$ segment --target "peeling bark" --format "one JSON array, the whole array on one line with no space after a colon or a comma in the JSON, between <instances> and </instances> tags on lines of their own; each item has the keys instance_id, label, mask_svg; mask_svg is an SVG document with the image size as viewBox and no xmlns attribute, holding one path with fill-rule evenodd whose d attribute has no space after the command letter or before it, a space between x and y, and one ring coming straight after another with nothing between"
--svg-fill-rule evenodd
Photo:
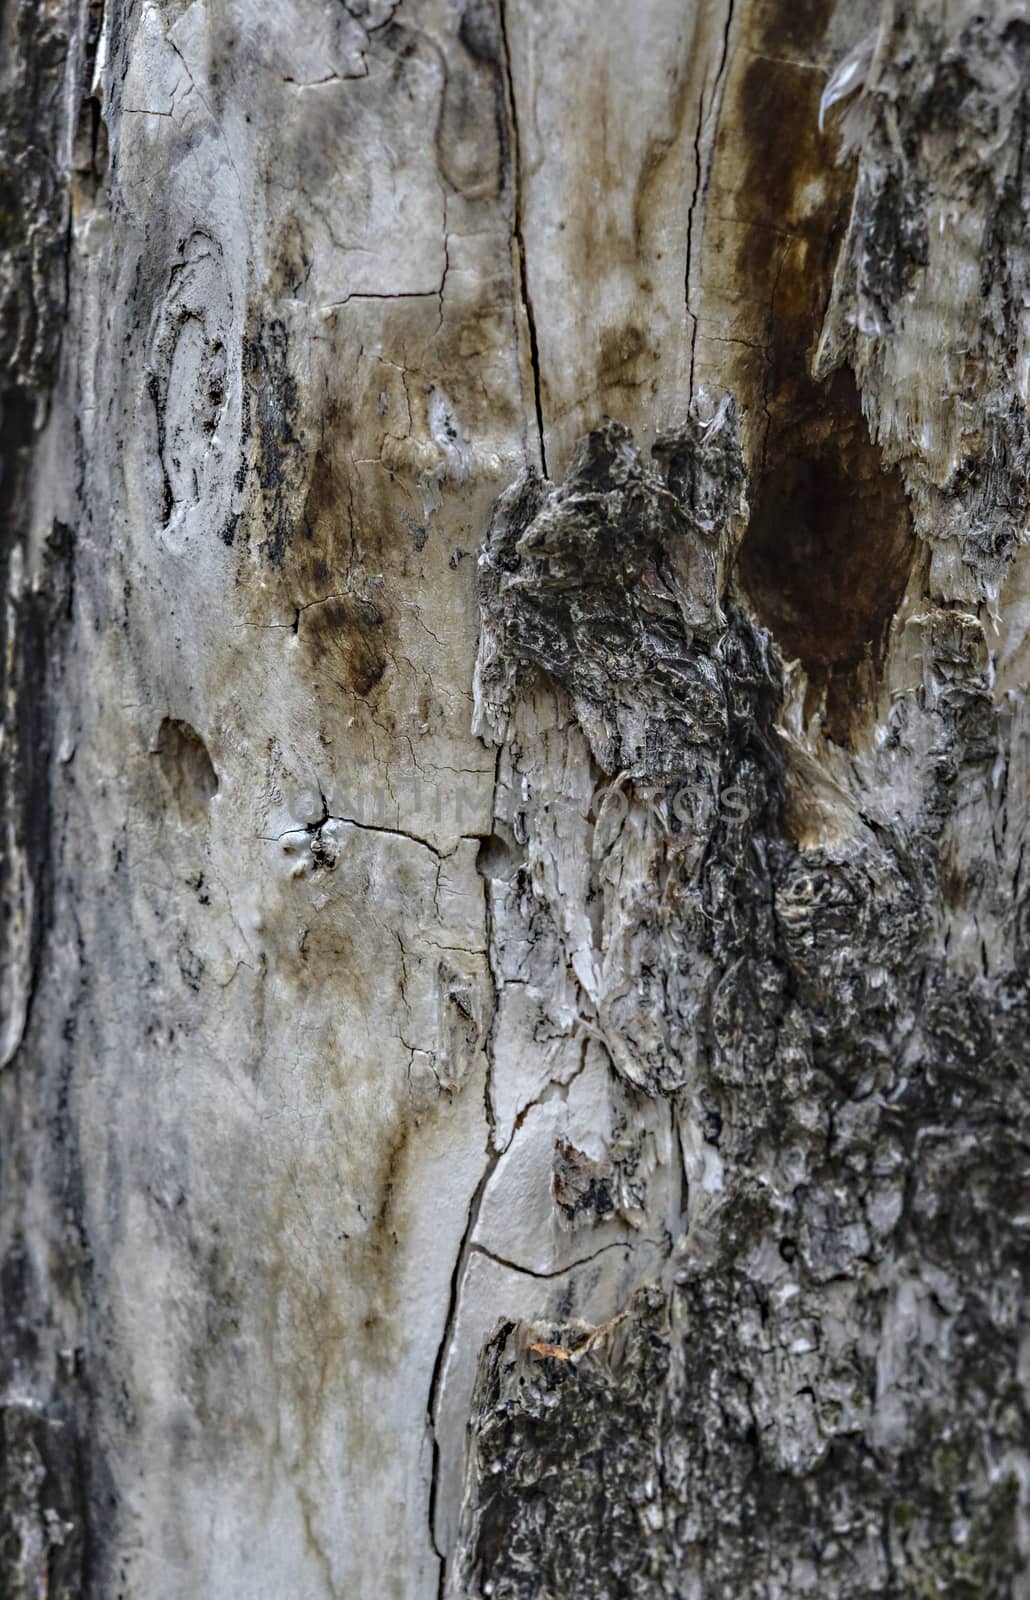
<instances>
[{"instance_id":1,"label":"peeling bark","mask_svg":"<svg viewBox=\"0 0 1030 1600\"><path fill-rule=\"evenodd\" d=\"M1029 923L1023 865L1027 820L1027 110L1030 22L1025 2L697 0L613 7L525 0L54 4L0 11L6 167L0 211L3 605L0 1540L4 1595L493 1600L1028 1595Z\"/></svg>"}]
</instances>

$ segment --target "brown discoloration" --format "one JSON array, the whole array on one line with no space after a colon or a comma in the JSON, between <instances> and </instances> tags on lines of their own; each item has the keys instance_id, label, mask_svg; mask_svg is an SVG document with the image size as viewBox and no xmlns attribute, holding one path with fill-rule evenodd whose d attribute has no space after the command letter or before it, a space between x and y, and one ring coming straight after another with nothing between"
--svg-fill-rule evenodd
<instances>
[{"instance_id":1,"label":"brown discoloration","mask_svg":"<svg viewBox=\"0 0 1030 1600\"><path fill-rule=\"evenodd\" d=\"M625 388L635 388L647 381L647 375L655 353L643 331L630 321L623 326L602 331L597 372L598 384L607 391Z\"/></svg>"},{"instance_id":2,"label":"brown discoloration","mask_svg":"<svg viewBox=\"0 0 1030 1600\"><path fill-rule=\"evenodd\" d=\"M417 1138L419 1119L402 1102L395 1108L393 1123L385 1138L375 1170L372 1192L376 1207L369 1231L362 1241L355 1286L357 1302L354 1335L359 1338L371 1364L381 1370L388 1369L406 1340L399 1294L403 1248L406 1226L406 1180L413 1162L417 1163Z\"/></svg>"},{"instance_id":3,"label":"brown discoloration","mask_svg":"<svg viewBox=\"0 0 1030 1600\"><path fill-rule=\"evenodd\" d=\"M280 1078L269 1062L255 1086L278 1130L267 1157L240 1138L225 1162L227 1192L251 1191L245 1214L259 1218L246 1276L267 1286L243 1312L244 1332L269 1351L303 1433L303 1446L313 1459L325 1456L327 1407L345 1420L345 1450L372 1471L383 1454L376 1397L393 1385L420 1331L410 1318L410 1296L418 1280L419 1214L435 1162L452 1162L456 1132L482 1107L484 959L471 956L459 966L442 961L432 930L439 862L425 846L363 827L336 834L332 870L318 865L317 832L267 841L270 862L286 859L286 870L273 873L262 909L262 945L267 958L267 1005L274 1017L290 1013L309 1048ZM412 1097L409 1053L416 1044L435 1060L443 1094ZM402 944L390 913L398 906L410 917ZM309 1351L302 1362L286 1352ZM331 607L311 607L306 618Z\"/></svg>"},{"instance_id":4,"label":"brown discoloration","mask_svg":"<svg viewBox=\"0 0 1030 1600\"><path fill-rule=\"evenodd\" d=\"M787 657L801 659L813 686L826 693L825 732L842 743L870 704L872 684L869 669L881 666L889 627L905 590L915 547L907 502L897 474L885 471L869 436L851 374L839 373L826 385L814 385L813 408L778 418L738 566L741 579L763 622L772 630Z\"/></svg>"},{"instance_id":5,"label":"brown discoloration","mask_svg":"<svg viewBox=\"0 0 1030 1600\"><path fill-rule=\"evenodd\" d=\"M716 195L716 201L735 221L733 261L721 261L719 270L743 286L752 285L766 298L763 334L767 370L762 401L768 413L804 402L813 409L816 403L808 373L808 358L817 338L850 199L853 171L835 165L833 141L818 132L818 107L825 76L818 70L762 56L747 56L731 79L716 152L716 171L730 169L735 181Z\"/></svg>"},{"instance_id":6,"label":"brown discoloration","mask_svg":"<svg viewBox=\"0 0 1030 1600\"><path fill-rule=\"evenodd\" d=\"M369 1474L383 1461L384 1439L375 1395L395 1381L414 1333L406 1318L405 1287L412 1282L411 1247L413 1187L424 1180L427 1142L445 1140L446 1097L435 1107L416 1114L399 1079L383 1085L383 1103L374 1113L340 1083L320 1108L333 1136L297 1142L284 1160L240 1128L218 1142L230 1231L223 1242L209 1216L197 1217L184 1196L161 1223L189 1254L195 1287L183 1305L184 1339L180 1383L212 1452L249 1436L257 1447L282 1456L287 1471L296 1472L298 1452L332 1474L343 1469L344 1460L361 1460ZM277 1437L246 1387L226 1382L225 1372L252 1363L257 1350L288 1400L294 1425L289 1442ZM354 1173L340 1155L355 1140L369 1153L368 1171ZM246 1233L236 1232L231 1207L246 1195ZM328 1433L324 1421L331 1410L341 1421ZM201 1242L214 1231L213 1247Z\"/></svg>"},{"instance_id":7,"label":"brown discoloration","mask_svg":"<svg viewBox=\"0 0 1030 1600\"><path fill-rule=\"evenodd\" d=\"M280 228L271 252L269 288L276 298L303 298L305 287L312 269L312 249L303 218L291 215L287 223Z\"/></svg>"},{"instance_id":8,"label":"brown discoloration","mask_svg":"<svg viewBox=\"0 0 1030 1600\"><path fill-rule=\"evenodd\" d=\"M785 4L783 0L756 0L749 9L747 35L748 46L754 51L774 57L810 60L820 51L835 10L834 0L796 0L791 4Z\"/></svg>"},{"instance_id":9,"label":"brown discoloration","mask_svg":"<svg viewBox=\"0 0 1030 1600\"><path fill-rule=\"evenodd\" d=\"M326 666L335 686L342 692L365 700L381 681L389 667L390 659L383 612L372 601L346 594L338 594L306 606L300 615L299 630L310 653Z\"/></svg>"},{"instance_id":10,"label":"brown discoloration","mask_svg":"<svg viewBox=\"0 0 1030 1600\"><path fill-rule=\"evenodd\" d=\"M718 162L732 145L737 161L743 156L742 182L735 195L734 212L740 219L784 233L802 231L809 235L824 235L833 228L835 205L850 189L850 175L832 164L832 150L818 126L819 101L824 82L822 72L787 61L756 55L745 58L735 79L733 101L724 114L715 155ZM810 196L808 186L816 187Z\"/></svg>"},{"instance_id":11,"label":"brown discoloration","mask_svg":"<svg viewBox=\"0 0 1030 1600\"><path fill-rule=\"evenodd\" d=\"M288 359L318 366L319 379L299 385L302 413L291 426L306 441L300 482L290 484L279 503L292 511L279 565L270 562L255 529L265 521L261 483L250 477L251 496L262 501L237 538L240 613L251 627L274 623L279 631L266 645L318 709L321 786L340 813L425 833L434 823L410 815L416 792L446 825L470 813L467 803L449 798L463 771L488 763L479 751L455 755L454 736L468 726L469 644L473 566L451 567L454 547L472 548L500 482L515 470L514 457L499 454L498 442L519 435L507 236L501 229L453 236L442 295L356 300L324 311L308 348L290 331Z\"/></svg>"},{"instance_id":12,"label":"brown discoloration","mask_svg":"<svg viewBox=\"0 0 1030 1600\"><path fill-rule=\"evenodd\" d=\"M767 305L755 328L758 359L744 351L737 369L753 393L751 520L739 557L738 575L751 603L788 658L800 659L810 679L810 707L823 706L823 731L837 742L849 742L872 705L890 623L905 590L915 547L901 477L883 470L880 452L870 439L855 386L847 373L816 383L810 369L850 203L853 169L835 165L833 140L818 131L818 109L825 73L789 58L798 48L797 20L782 6L782 29L778 33L772 6L759 18L763 54L744 55L732 73L715 160L740 175L719 199L734 218L732 277ZM813 51L830 9L819 1L802 36Z\"/></svg>"}]
</instances>

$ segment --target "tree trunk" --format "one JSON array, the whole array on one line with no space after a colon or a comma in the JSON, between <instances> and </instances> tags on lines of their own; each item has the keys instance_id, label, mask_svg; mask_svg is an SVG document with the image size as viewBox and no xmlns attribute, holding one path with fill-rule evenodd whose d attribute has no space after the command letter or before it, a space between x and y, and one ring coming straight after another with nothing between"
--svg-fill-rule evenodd
<instances>
[{"instance_id":1,"label":"tree trunk","mask_svg":"<svg viewBox=\"0 0 1030 1600\"><path fill-rule=\"evenodd\" d=\"M652 0L600 7L588 0L208 0L7 0L0 13L6 163L0 217L4 523L0 1551L3 1595L145 1600L575 1600L1030 1596L1030 1082L1027 455L1030 10L1024 0Z\"/></svg>"}]
</instances>

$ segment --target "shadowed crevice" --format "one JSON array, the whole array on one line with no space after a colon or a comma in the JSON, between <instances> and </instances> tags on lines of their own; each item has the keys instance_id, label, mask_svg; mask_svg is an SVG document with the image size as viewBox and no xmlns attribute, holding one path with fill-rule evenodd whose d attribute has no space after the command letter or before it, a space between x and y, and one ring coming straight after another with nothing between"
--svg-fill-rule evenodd
<instances>
[{"instance_id":1,"label":"shadowed crevice","mask_svg":"<svg viewBox=\"0 0 1030 1600\"><path fill-rule=\"evenodd\" d=\"M826 384L808 383L799 404L792 406L771 426L765 466L757 484L751 521L739 557L738 575L761 621L773 633L786 657L802 661L816 700L825 696L823 727L830 739L847 744L871 701L884 657L890 623L904 594L915 550L908 504L898 472L882 469L879 449L870 439L852 376L842 371Z\"/></svg>"}]
</instances>

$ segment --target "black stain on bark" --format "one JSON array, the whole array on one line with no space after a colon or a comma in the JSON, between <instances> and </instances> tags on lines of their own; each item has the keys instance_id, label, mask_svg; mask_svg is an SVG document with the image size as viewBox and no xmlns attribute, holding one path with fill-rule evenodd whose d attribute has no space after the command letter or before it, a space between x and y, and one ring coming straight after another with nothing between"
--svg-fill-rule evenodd
<instances>
[{"instance_id":1,"label":"black stain on bark","mask_svg":"<svg viewBox=\"0 0 1030 1600\"><path fill-rule=\"evenodd\" d=\"M297 382L291 366L287 332L282 320L257 314L244 343L244 436L253 444L253 466L260 492L258 519L264 535L260 548L272 565L280 566L293 537L297 520L296 498L302 489L305 460L304 443L299 434L299 399Z\"/></svg>"}]
</instances>

